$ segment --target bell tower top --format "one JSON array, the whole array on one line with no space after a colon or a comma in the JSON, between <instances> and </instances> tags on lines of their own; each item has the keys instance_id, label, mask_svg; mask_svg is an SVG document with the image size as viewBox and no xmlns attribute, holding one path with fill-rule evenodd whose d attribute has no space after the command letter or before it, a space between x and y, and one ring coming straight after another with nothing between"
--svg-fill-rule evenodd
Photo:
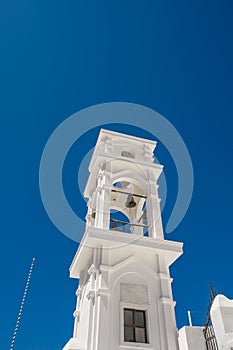
<instances>
[{"instance_id":1,"label":"bell tower top","mask_svg":"<svg viewBox=\"0 0 233 350\"><path fill-rule=\"evenodd\" d=\"M145 139L124 134L103 129L101 129L96 145L90 165L90 171L94 161L97 155L102 153L110 155L116 157L125 157L133 159L140 161L153 162L153 152L156 146L157 142Z\"/></svg>"},{"instance_id":2,"label":"bell tower top","mask_svg":"<svg viewBox=\"0 0 233 350\"><path fill-rule=\"evenodd\" d=\"M162 165L154 163L154 156L153 152L156 146L156 142L103 129L101 129L93 154L89 167L90 175L83 195L89 199L88 205L87 226L98 228L122 231L138 235L144 235L163 239L163 233L160 208L160 200L158 196L158 189L157 180L163 169Z\"/></svg>"}]
</instances>

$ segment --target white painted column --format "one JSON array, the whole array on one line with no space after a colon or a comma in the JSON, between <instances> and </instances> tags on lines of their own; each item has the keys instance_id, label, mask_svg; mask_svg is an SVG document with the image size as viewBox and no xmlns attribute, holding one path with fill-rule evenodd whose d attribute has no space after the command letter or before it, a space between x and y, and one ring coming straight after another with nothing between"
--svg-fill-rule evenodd
<instances>
[{"instance_id":1,"label":"white painted column","mask_svg":"<svg viewBox=\"0 0 233 350\"><path fill-rule=\"evenodd\" d=\"M111 172L107 170L100 170L97 180L98 181L98 185L96 191L96 211L95 226L100 228L109 229L110 210L111 202ZM111 164L107 164L107 167L110 168Z\"/></svg>"},{"instance_id":2,"label":"white painted column","mask_svg":"<svg viewBox=\"0 0 233 350\"><path fill-rule=\"evenodd\" d=\"M174 311L175 303L173 300L171 285L172 280L170 276L169 270L166 263L165 257L159 255L159 272L161 291L161 297L160 301L162 308L164 316L164 320L165 332L164 336L166 340L166 346L163 350L178 350L178 332L176 326L175 313Z\"/></svg>"},{"instance_id":3,"label":"white painted column","mask_svg":"<svg viewBox=\"0 0 233 350\"><path fill-rule=\"evenodd\" d=\"M164 238L161 215L160 203L160 199L158 196L158 186L155 181L152 174L149 171L148 177L149 175L148 185L148 189L147 206L146 204L147 209L147 213L149 228L149 235L157 238L164 239Z\"/></svg>"},{"instance_id":4,"label":"white painted column","mask_svg":"<svg viewBox=\"0 0 233 350\"><path fill-rule=\"evenodd\" d=\"M111 340L108 336L104 336L109 327L110 322L109 317L109 295L110 293L108 289L108 278L109 270L102 265L103 261L107 258L107 254L106 249L102 250L102 248L98 248L97 258L96 265L96 274L95 295L94 306L93 319L93 323L95 326L93 329L92 335L93 337L91 350L95 350L110 349L111 345Z\"/></svg>"}]
</instances>

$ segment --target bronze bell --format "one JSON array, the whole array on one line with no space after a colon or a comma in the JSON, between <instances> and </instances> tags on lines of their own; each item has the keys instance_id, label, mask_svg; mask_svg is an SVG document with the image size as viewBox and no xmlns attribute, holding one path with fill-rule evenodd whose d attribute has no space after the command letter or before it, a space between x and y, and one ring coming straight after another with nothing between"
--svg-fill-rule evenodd
<instances>
[{"instance_id":1,"label":"bronze bell","mask_svg":"<svg viewBox=\"0 0 233 350\"><path fill-rule=\"evenodd\" d=\"M128 194L127 202L125 204L127 208L134 208L136 205L136 203L132 194Z\"/></svg>"},{"instance_id":2,"label":"bronze bell","mask_svg":"<svg viewBox=\"0 0 233 350\"><path fill-rule=\"evenodd\" d=\"M118 223L116 221L112 221L112 229L114 230L118 229Z\"/></svg>"}]
</instances>

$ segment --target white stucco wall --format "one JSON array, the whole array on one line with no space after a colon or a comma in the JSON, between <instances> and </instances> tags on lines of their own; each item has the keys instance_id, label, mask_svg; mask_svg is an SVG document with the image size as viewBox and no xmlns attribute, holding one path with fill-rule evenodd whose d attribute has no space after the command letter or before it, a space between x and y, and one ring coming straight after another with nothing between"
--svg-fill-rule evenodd
<instances>
[{"instance_id":1,"label":"white stucco wall","mask_svg":"<svg viewBox=\"0 0 233 350\"><path fill-rule=\"evenodd\" d=\"M191 327L183 326L179 331L179 349L182 350L206 350L205 341L203 333L203 327Z\"/></svg>"},{"instance_id":2,"label":"white stucco wall","mask_svg":"<svg viewBox=\"0 0 233 350\"><path fill-rule=\"evenodd\" d=\"M224 349L225 350L231 350L233 346L233 300L229 299L223 295L217 295L215 299L211 308L211 318L215 332L218 344L220 350Z\"/></svg>"},{"instance_id":3,"label":"white stucco wall","mask_svg":"<svg viewBox=\"0 0 233 350\"><path fill-rule=\"evenodd\" d=\"M82 348L80 346L80 342L75 338L71 338L62 350L82 350Z\"/></svg>"}]
</instances>

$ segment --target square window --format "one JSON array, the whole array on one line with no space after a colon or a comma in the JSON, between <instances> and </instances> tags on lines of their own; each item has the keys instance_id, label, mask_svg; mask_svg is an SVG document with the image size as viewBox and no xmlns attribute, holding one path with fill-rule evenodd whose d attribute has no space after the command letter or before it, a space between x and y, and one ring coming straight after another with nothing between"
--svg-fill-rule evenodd
<instances>
[{"instance_id":1,"label":"square window","mask_svg":"<svg viewBox=\"0 0 233 350\"><path fill-rule=\"evenodd\" d=\"M146 320L145 310L140 310L125 308L124 311L124 341L129 342L143 343L147 343L147 337Z\"/></svg>"}]
</instances>

